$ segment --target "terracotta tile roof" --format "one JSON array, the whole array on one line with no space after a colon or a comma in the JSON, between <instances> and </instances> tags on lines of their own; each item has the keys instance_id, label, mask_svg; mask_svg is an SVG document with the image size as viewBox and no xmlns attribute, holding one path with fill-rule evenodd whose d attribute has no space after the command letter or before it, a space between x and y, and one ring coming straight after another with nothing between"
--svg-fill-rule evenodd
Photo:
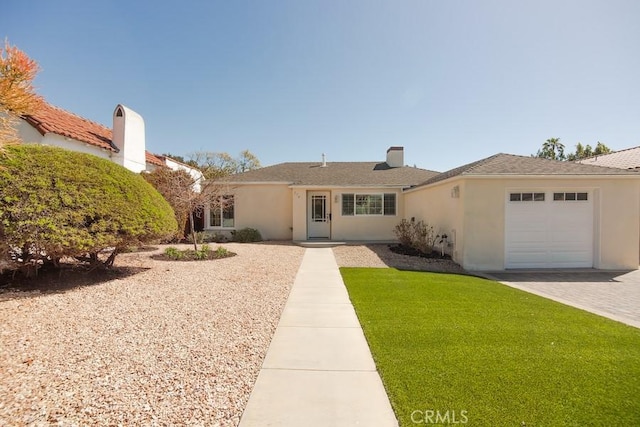
<instances>
[{"instance_id":1,"label":"terracotta tile roof","mask_svg":"<svg viewBox=\"0 0 640 427\"><path fill-rule=\"evenodd\" d=\"M624 169L635 169L640 168L640 147L635 147L622 150L607 154L595 156L578 161L579 163Z\"/></svg>"},{"instance_id":2,"label":"terracotta tile roof","mask_svg":"<svg viewBox=\"0 0 640 427\"><path fill-rule=\"evenodd\" d=\"M557 176L576 175L596 175L600 176L615 175L633 175L640 176L635 172L619 169L539 158L500 153L484 159L464 165L437 175L422 182L419 186L427 185L458 176L473 176L496 175L514 176L541 175Z\"/></svg>"},{"instance_id":3,"label":"terracotta tile roof","mask_svg":"<svg viewBox=\"0 0 640 427\"><path fill-rule=\"evenodd\" d=\"M41 134L52 133L73 139L111 151L116 152L120 150L112 143L112 130L105 126L89 120L44 102L37 113L22 117ZM154 154L145 150L146 161L157 166L166 166L163 157Z\"/></svg>"},{"instance_id":4,"label":"terracotta tile roof","mask_svg":"<svg viewBox=\"0 0 640 427\"><path fill-rule=\"evenodd\" d=\"M162 156L159 156L152 153L148 151L145 151L145 154L146 162L157 166L166 166Z\"/></svg>"},{"instance_id":5,"label":"terracotta tile roof","mask_svg":"<svg viewBox=\"0 0 640 427\"><path fill-rule=\"evenodd\" d=\"M120 150L112 143L112 130L102 125L81 117L49 104L45 102L37 113L22 117L44 136L47 133L52 133L73 139L105 149L116 152Z\"/></svg>"},{"instance_id":6,"label":"terracotta tile roof","mask_svg":"<svg viewBox=\"0 0 640 427\"><path fill-rule=\"evenodd\" d=\"M438 174L436 172L407 166L395 168L391 168L384 162L330 162L324 167L318 162L303 162L299 163L283 163L233 175L224 180L233 183L275 182L293 185L326 186L400 186L404 187L414 185Z\"/></svg>"}]
</instances>

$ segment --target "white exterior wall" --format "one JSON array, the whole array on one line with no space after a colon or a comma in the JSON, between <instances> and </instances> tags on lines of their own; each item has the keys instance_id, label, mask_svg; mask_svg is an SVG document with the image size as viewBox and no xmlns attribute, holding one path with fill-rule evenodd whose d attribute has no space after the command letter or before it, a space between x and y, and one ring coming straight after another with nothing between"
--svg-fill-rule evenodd
<instances>
[{"instance_id":1,"label":"white exterior wall","mask_svg":"<svg viewBox=\"0 0 640 427\"><path fill-rule=\"evenodd\" d=\"M187 165L177 162L167 157L164 158L166 166L175 171L178 170L182 170L188 173L193 179L195 183L193 186L193 190L199 193L201 190L201 182L204 178L202 172L196 169L192 168ZM152 171L153 169L149 170Z\"/></svg>"},{"instance_id":2,"label":"white exterior wall","mask_svg":"<svg viewBox=\"0 0 640 427\"><path fill-rule=\"evenodd\" d=\"M25 143L35 143L59 147L68 150L90 154L107 159L111 159L112 152L90 144L66 137L56 134L48 133L43 136L33 127L24 120L20 120L20 123L18 127L18 133L21 140Z\"/></svg>"}]
</instances>

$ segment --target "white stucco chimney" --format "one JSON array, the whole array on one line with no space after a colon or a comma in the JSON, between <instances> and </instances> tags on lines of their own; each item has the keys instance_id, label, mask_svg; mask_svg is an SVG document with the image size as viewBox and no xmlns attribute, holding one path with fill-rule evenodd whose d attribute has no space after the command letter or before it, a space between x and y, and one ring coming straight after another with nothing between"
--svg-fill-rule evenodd
<instances>
[{"instance_id":1,"label":"white stucco chimney","mask_svg":"<svg viewBox=\"0 0 640 427\"><path fill-rule=\"evenodd\" d=\"M138 173L146 169L145 143L145 128L143 118L136 112L120 104L115 109L113 115L113 123L112 136L114 145L116 145L120 151L114 156L114 160L119 164L132 171Z\"/></svg>"},{"instance_id":2,"label":"white stucco chimney","mask_svg":"<svg viewBox=\"0 0 640 427\"><path fill-rule=\"evenodd\" d=\"M391 146L387 151L386 158L386 162L388 166L393 168L398 167L404 167L404 148L397 146Z\"/></svg>"}]
</instances>

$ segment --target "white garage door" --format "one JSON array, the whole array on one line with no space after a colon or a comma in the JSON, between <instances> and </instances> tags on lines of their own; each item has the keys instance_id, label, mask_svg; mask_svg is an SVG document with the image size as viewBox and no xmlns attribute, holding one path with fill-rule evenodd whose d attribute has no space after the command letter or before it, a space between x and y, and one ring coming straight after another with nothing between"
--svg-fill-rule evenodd
<instances>
[{"instance_id":1,"label":"white garage door","mask_svg":"<svg viewBox=\"0 0 640 427\"><path fill-rule=\"evenodd\" d=\"M557 190L552 192L548 191L513 191L507 193L505 231L505 268L564 268L593 267L593 201L591 192Z\"/></svg>"}]
</instances>

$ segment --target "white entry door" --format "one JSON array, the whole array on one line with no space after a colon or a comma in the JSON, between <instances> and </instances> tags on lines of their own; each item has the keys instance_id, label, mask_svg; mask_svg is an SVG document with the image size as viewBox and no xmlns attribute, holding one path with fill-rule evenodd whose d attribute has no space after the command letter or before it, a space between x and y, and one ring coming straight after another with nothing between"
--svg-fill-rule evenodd
<instances>
[{"instance_id":1,"label":"white entry door","mask_svg":"<svg viewBox=\"0 0 640 427\"><path fill-rule=\"evenodd\" d=\"M309 239L318 239L322 238L326 239L330 239L330 222L331 216L329 199L330 197L330 193L321 191L308 192L308 224L307 226Z\"/></svg>"}]
</instances>

